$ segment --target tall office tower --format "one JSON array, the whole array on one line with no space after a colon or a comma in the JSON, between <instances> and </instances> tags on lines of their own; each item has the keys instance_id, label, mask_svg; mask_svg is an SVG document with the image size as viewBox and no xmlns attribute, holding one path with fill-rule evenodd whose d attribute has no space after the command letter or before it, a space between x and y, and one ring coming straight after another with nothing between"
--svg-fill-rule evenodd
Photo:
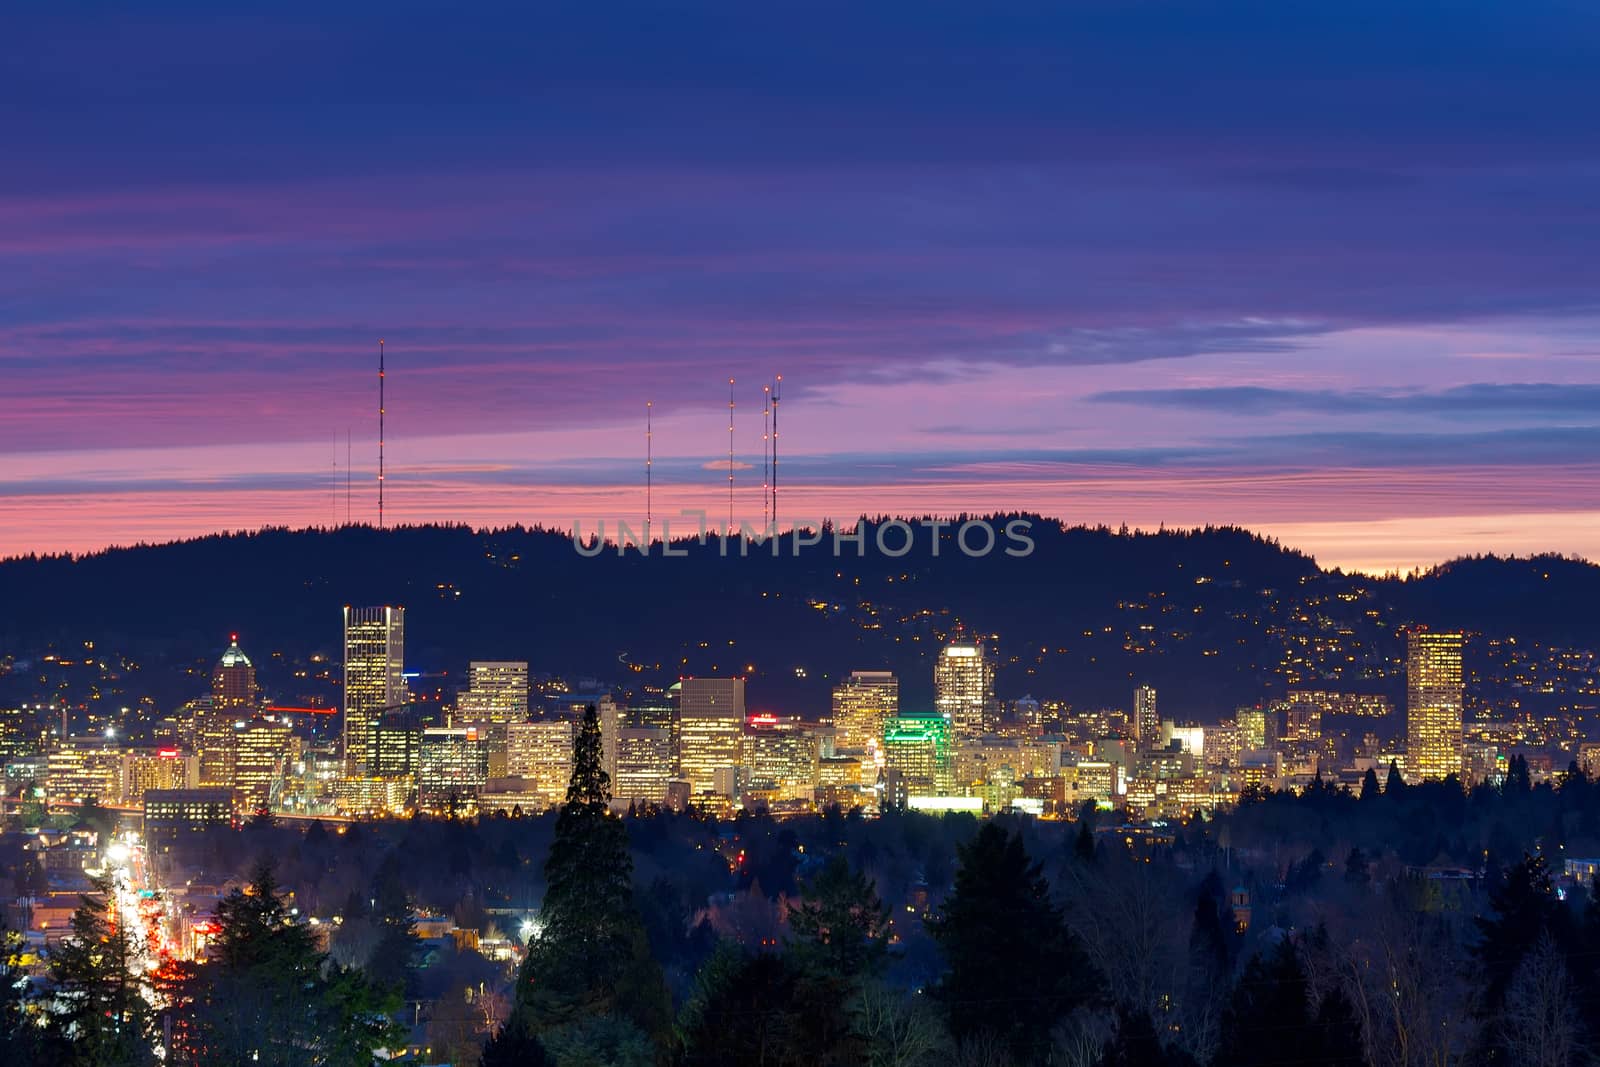
<instances>
[{"instance_id":1,"label":"tall office tower","mask_svg":"<svg viewBox=\"0 0 1600 1067\"><path fill-rule=\"evenodd\" d=\"M417 716L403 711L382 716L375 727L375 761L370 769L372 774L385 777L395 777L415 774L418 768L420 741L423 728Z\"/></svg>"},{"instance_id":2,"label":"tall office tower","mask_svg":"<svg viewBox=\"0 0 1600 1067\"><path fill-rule=\"evenodd\" d=\"M235 748L234 786L237 791L240 810L246 812L271 811L275 793L281 792L288 764L293 756L290 727L287 723L258 715L238 725Z\"/></svg>"},{"instance_id":3,"label":"tall office tower","mask_svg":"<svg viewBox=\"0 0 1600 1067\"><path fill-rule=\"evenodd\" d=\"M214 788L233 789L235 784L238 732L238 724L250 714L243 707L199 707L194 713L191 730L192 743L196 759L196 786L200 788Z\"/></svg>"},{"instance_id":4,"label":"tall office tower","mask_svg":"<svg viewBox=\"0 0 1600 1067\"><path fill-rule=\"evenodd\" d=\"M954 767L951 724L943 714L935 715L900 715L889 720L886 726L885 741L886 772L903 783L904 792L909 795L949 795L954 789Z\"/></svg>"},{"instance_id":5,"label":"tall office tower","mask_svg":"<svg viewBox=\"0 0 1600 1067\"><path fill-rule=\"evenodd\" d=\"M344 635L345 639L343 751L346 775L353 776L366 775L376 763L376 727L385 710L398 707L406 702L406 688L403 675L404 651L404 608L384 606L371 608L344 608Z\"/></svg>"},{"instance_id":6,"label":"tall office tower","mask_svg":"<svg viewBox=\"0 0 1600 1067\"><path fill-rule=\"evenodd\" d=\"M457 704L457 718L465 722L519 722L527 719L529 708L528 663L519 661L476 661L469 664L469 687L459 693Z\"/></svg>"},{"instance_id":7,"label":"tall office tower","mask_svg":"<svg viewBox=\"0 0 1600 1067\"><path fill-rule=\"evenodd\" d=\"M529 780L548 805L554 806L564 802L572 774L572 764L576 723L566 718L506 723L506 775Z\"/></svg>"},{"instance_id":8,"label":"tall office tower","mask_svg":"<svg viewBox=\"0 0 1600 1067\"><path fill-rule=\"evenodd\" d=\"M477 796L488 779L488 755L486 745L475 728L469 727L423 729L419 746L419 766L417 778L418 806L423 811L440 814L475 806Z\"/></svg>"},{"instance_id":9,"label":"tall office tower","mask_svg":"<svg viewBox=\"0 0 1600 1067\"><path fill-rule=\"evenodd\" d=\"M1154 687L1147 685L1141 685L1134 690L1132 723L1136 742L1139 748L1147 751L1160 748L1161 724L1157 706L1157 693Z\"/></svg>"},{"instance_id":10,"label":"tall office tower","mask_svg":"<svg viewBox=\"0 0 1600 1067\"><path fill-rule=\"evenodd\" d=\"M679 682L678 747L679 777L689 781L693 793L712 791L715 787L717 772L731 770L739 765L739 749L745 721L745 681L741 678L690 678Z\"/></svg>"},{"instance_id":11,"label":"tall office tower","mask_svg":"<svg viewBox=\"0 0 1600 1067\"><path fill-rule=\"evenodd\" d=\"M747 791L760 791L779 801L809 800L813 798L818 778L819 750L817 735L793 722L781 722L771 715L750 717L742 742L741 766L745 768L748 782Z\"/></svg>"},{"instance_id":12,"label":"tall office tower","mask_svg":"<svg viewBox=\"0 0 1600 1067\"><path fill-rule=\"evenodd\" d=\"M935 668L935 705L938 712L950 726L952 739L960 739L982 736L994 727L994 668L982 638L966 640L957 635L942 649Z\"/></svg>"},{"instance_id":13,"label":"tall office tower","mask_svg":"<svg viewBox=\"0 0 1600 1067\"><path fill-rule=\"evenodd\" d=\"M859 750L869 748L881 748L885 726L888 720L899 714L899 695L898 678L890 671L854 671L833 690L833 720L836 733L835 749Z\"/></svg>"},{"instance_id":14,"label":"tall office tower","mask_svg":"<svg viewBox=\"0 0 1600 1067\"><path fill-rule=\"evenodd\" d=\"M257 694L256 671L248 657L239 648L237 635L232 635L230 645L214 668L212 679L212 704L219 709L230 709L253 708Z\"/></svg>"},{"instance_id":15,"label":"tall office tower","mask_svg":"<svg viewBox=\"0 0 1600 1067\"><path fill-rule=\"evenodd\" d=\"M1407 719L1408 743L1406 762L1407 775L1415 780L1436 779L1462 774L1464 749L1463 718L1464 691L1462 662L1463 634L1412 630L1408 636L1407 683L1408 689Z\"/></svg>"},{"instance_id":16,"label":"tall office tower","mask_svg":"<svg viewBox=\"0 0 1600 1067\"><path fill-rule=\"evenodd\" d=\"M617 774L613 782L613 796L615 800L660 805L666 802L667 782L673 777L672 762L672 738L670 729L659 727L620 727L617 740Z\"/></svg>"}]
</instances>

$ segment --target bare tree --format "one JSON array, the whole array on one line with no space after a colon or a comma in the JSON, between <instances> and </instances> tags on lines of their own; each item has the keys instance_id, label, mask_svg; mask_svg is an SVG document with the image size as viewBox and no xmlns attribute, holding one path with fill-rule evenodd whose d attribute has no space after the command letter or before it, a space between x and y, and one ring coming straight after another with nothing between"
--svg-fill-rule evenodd
<instances>
[{"instance_id":1,"label":"bare tree","mask_svg":"<svg viewBox=\"0 0 1600 1067\"><path fill-rule=\"evenodd\" d=\"M1528 952L1513 975L1501 1013L1500 1036L1511 1062L1537 1067L1569 1067L1578 1062L1581 1054L1579 1023L1570 980L1560 949L1546 930Z\"/></svg>"},{"instance_id":2,"label":"bare tree","mask_svg":"<svg viewBox=\"0 0 1600 1067\"><path fill-rule=\"evenodd\" d=\"M857 996L854 1007L855 1029L867 1043L867 1061L870 1067L920 1067L935 1062L936 1058L948 1052L949 1038L937 1013L924 997L910 994L878 981L867 981Z\"/></svg>"}]
</instances>

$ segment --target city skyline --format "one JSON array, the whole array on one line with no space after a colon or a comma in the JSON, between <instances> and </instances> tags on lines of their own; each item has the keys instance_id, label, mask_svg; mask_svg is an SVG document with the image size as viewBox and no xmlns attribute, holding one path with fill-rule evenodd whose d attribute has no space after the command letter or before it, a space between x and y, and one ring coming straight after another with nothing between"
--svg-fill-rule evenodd
<instances>
[{"instance_id":1,"label":"city skyline","mask_svg":"<svg viewBox=\"0 0 1600 1067\"><path fill-rule=\"evenodd\" d=\"M376 344L388 340L387 521L488 525L643 517L645 403L653 404L654 512L724 509L727 378L737 379L735 487L743 517L760 517L761 385L784 374L784 515L815 518L1021 509L1110 526L1243 524L1351 570L1411 570L1465 553L1559 551L1600 559L1596 463L1600 380L1588 187L1594 15L1563 7L1544 20L1491 9L1452 22L1373 5L1385 31L1367 34L1356 11L1021 9L1010 17L815 8L804 18L710 6L654 23L569 11L411 22L282 9L273 20L156 9L106 14L101 36L66 33L59 14L29 12L3 46L12 94L32 101L0 185L0 262L18 278L0 321L8 397L0 431L0 554L77 550L233 529L343 522L350 476L353 521L376 521ZM781 35L805 60L752 63Z\"/></svg>"}]
</instances>

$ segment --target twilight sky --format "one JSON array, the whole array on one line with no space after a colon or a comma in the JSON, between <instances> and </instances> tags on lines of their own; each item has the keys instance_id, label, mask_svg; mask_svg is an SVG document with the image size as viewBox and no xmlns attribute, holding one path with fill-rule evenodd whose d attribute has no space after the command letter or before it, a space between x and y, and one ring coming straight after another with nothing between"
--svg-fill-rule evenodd
<instances>
[{"instance_id":1,"label":"twilight sky","mask_svg":"<svg viewBox=\"0 0 1600 1067\"><path fill-rule=\"evenodd\" d=\"M739 3L227 5L152 2L87 11L46 4L7 14L0 54L0 554L95 547L233 528L344 521L345 434L354 438L354 519L375 519L376 340L388 340L390 520L489 523L642 518L644 402L655 402L656 514L700 506L726 516L727 377L738 378L736 493L742 518L761 519L760 383L783 373L783 511L788 518L1029 508L1081 522L1251 525L1345 568L1411 568L1469 551L1565 551L1600 557L1600 10L1588 3L1478 2Z\"/></svg>"}]
</instances>

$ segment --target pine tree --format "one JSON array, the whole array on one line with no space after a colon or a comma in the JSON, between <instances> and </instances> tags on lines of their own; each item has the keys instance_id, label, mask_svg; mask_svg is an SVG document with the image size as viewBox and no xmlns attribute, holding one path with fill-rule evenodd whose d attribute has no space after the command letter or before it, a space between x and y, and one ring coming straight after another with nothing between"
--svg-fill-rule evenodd
<instances>
[{"instance_id":1,"label":"pine tree","mask_svg":"<svg viewBox=\"0 0 1600 1067\"><path fill-rule=\"evenodd\" d=\"M797 962L819 973L853 982L880 975L888 963L888 910L879 898L872 880L852 868L843 854L833 856L815 877L803 887L804 895L800 903L790 905L789 925L793 935L790 950Z\"/></svg>"},{"instance_id":2,"label":"pine tree","mask_svg":"<svg viewBox=\"0 0 1600 1067\"><path fill-rule=\"evenodd\" d=\"M1004 1044L1014 1059L1029 1063L1042 1057L1049 1044L1052 1025L1089 999L1094 982L1089 961L1055 905L1039 865L1027 856L1020 835L1009 835L993 820L984 824L972 842L960 848L954 891L928 926L944 952L948 969L933 992L947 1009L952 1035L959 1041L987 1033Z\"/></svg>"},{"instance_id":3,"label":"pine tree","mask_svg":"<svg viewBox=\"0 0 1600 1067\"><path fill-rule=\"evenodd\" d=\"M1388 797L1398 798L1405 792L1405 783L1396 761L1391 760L1385 784L1384 795Z\"/></svg>"},{"instance_id":4,"label":"pine tree","mask_svg":"<svg viewBox=\"0 0 1600 1067\"><path fill-rule=\"evenodd\" d=\"M36 1029L27 1019L29 980L20 960L25 944L22 935L6 926L0 916L0 1062L12 1067L29 1067L36 1062L37 1048Z\"/></svg>"},{"instance_id":5,"label":"pine tree","mask_svg":"<svg viewBox=\"0 0 1600 1067\"><path fill-rule=\"evenodd\" d=\"M1362 802L1370 802L1379 798L1381 791L1378 777L1374 768L1369 767L1363 777L1359 797Z\"/></svg>"},{"instance_id":6,"label":"pine tree","mask_svg":"<svg viewBox=\"0 0 1600 1067\"><path fill-rule=\"evenodd\" d=\"M1214 1062L1232 1067L1282 1067L1289 1064L1315 1064L1321 1036L1311 1017L1307 980L1294 942L1286 937L1273 948L1251 959L1240 977L1224 1019L1222 1041Z\"/></svg>"},{"instance_id":7,"label":"pine tree","mask_svg":"<svg viewBox=\"0 0 1600 1067\"><path fill-rule=\"evenodd\" d=\"M511 1033L532 1035L542 1041L547 1033L594 1016L621 1016L659 1043L665 1042L670 1024L670 1000L659 964L650 955L647 937L633 896L632 864L624 822L609 811L610 782L604 770L599 722L594 706L587 707L574 746L573 771L544 870L548 889L541 907L542 932L532 941L518 978Z\"/></svg>"},{"instance_id":8,"label":"pine tree","mask_svg":"<svg viewBox=\"0 0 1600 1067\"><path fill-rule=\"evenodd\" d=\"M242 1063L275 1067L312 1063L343 1067L367 1067L375 1051L390 1047L404 1035L390 1017L399 1006L398 994L376 990L359 971L336 967L318 950L311 931L293 919L280 896L271 864L259 863L246 890L235 890L218 904L214 959L195 970L191 998L194 1047L205 1050L201 1062Z\"/></svg>"},{"instance_id":9,"label":"pine tree","mask_svg":"<svg viewBox=\"0 0 1600 1067\"><path fill-rule=\"evenodd\" d=\"M139 964L134 936L118 913L117 891L110 879L93 880L93 894L83 896L71 920L71 932L51 951L50 974L54 986L46 1038L46 1061L54 1064L102 1067L128 1067L153 1063L153 1022L146 994L148 986L143 968Z\"/></svg>"}]
</instances>

